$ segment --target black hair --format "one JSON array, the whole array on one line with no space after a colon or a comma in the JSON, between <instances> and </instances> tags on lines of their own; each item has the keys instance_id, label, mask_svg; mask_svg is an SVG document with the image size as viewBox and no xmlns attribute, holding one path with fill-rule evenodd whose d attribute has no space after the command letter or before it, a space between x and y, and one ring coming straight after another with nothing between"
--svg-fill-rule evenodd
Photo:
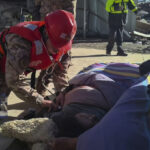
<instances>
[{"instance_id":1,"label":"black hair","mask_svg":"<svg viewBox=\"0 0 150 150\"><path fill-rule=\"evenodd\" d=\"M55 123L56 123L59 130L58 135L57 133L56 137L76 137L83 133L83 132L87 130L84 128L83 127L74 116L70 116L66 117L62 116L61 117L57 116L56 118L56 116L52 118Z\"/></svg>"}]
</instances>

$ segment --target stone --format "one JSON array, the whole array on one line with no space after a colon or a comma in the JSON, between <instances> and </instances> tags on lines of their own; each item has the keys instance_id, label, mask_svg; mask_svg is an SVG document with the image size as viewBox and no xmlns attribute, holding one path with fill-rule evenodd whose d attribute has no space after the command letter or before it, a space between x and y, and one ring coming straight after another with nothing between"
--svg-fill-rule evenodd
<instances>
[{"instance_id":1,"label":"stone","mask_svg":"<svg viewBox=\"0 0 150 150\"><path fill-rule=\"evenodd\" d=\"M0 133L5 136L13 138L16 138L22 141L35 143L40 142L51 142L55 136L55 135L57 132L57 127L55 123L50 119L46 118L33 118L35 119L25 120L16 120L3 123L0 127Z\"/></svg>"}]
</instances>

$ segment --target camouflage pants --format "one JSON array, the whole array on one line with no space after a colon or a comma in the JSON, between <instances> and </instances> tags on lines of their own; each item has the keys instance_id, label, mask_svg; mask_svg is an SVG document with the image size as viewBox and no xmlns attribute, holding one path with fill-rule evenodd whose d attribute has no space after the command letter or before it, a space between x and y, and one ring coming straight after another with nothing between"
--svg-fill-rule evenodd
<instances>
[{"instance_id":1,"label":"camouflage pants","mask_svg":"<svg viewBox=\"0 0 150 150\"><path fill-rule=\"evenodd\" d=\"M45 86L49 86L47 85L51 82L53 82L55 90L55 92L57 92L61 91L61 89L67 86L68 86L68 78L67 74L69 67L71 63L71 53L70 51L62 57L61 63L63 67L63 71L58 64L55 67L53 72L51 73L53 74L46 74L46 71L45 70L40 72L40 74L37 80L36 89L38 93L44 96L45 96L45 92L46 90L44 86L43 85L43 81L45 85ZM48 71L48 72L52 72L51 71L52 68L49 68Z\"/></svg>"},{"instance_id":2,"label":"camouflage pants","mask_svg":"<svg viewBox=\"0 0 150 150\"><path fill-rule=\"evenodd\" d=\"M0 71L0 104L7 103L7 99L9 95L11 90L7 87L5 80L5 76L3 72L2 74Z\"/></svg>"}]
</instances>

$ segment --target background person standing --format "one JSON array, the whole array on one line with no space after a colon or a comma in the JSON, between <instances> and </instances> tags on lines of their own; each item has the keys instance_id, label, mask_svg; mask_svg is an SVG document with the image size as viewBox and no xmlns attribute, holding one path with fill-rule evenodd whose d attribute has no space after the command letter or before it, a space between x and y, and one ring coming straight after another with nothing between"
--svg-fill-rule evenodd
<instances>
[{"instance_id":1,"label":"background person standing","mask_svg":"<svg viewBox=\"0 0 150 150\"><path fill-rule=\"evenodd\" d=\"M136 14L137 14L137 8L134 2L134 0L107 0L106 5L106 10L109 14L108 20L109 28L109 36L108 43L106 49L106 54L109 55L110 55L112 50L114 46L115 41L116 41L117 47L117 51L118 51L117 55L120 56L127 56L127 55L122 48L123 37L123 33L124 25L126 25L127 21L128 8L129 9Z\"/></svg>"}]
</instances>

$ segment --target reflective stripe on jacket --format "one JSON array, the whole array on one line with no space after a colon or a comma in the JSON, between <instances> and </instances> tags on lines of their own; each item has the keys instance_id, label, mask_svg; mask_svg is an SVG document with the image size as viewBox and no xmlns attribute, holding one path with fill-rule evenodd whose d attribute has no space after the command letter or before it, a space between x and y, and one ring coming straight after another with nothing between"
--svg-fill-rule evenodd
<instances>
[{"instance_id":1,"label":"reflective stripe on jacket","mask_svg":"<svg viewBox=\"0 0 150 150\"><path fill-rule=\"evenodd\" d=\"M134 2L134 0L107 0L106 5L106 11L110 13L119 14L124 13L128 13L128 8L133 11L133 12L137 10L137 8Z\"/></svg>"},{"instance_id":2,"label":"reflective stripe on jacket","mask_svg":"<svg viewBox=\"0 0 150 150\"><path fill-rule=\"evenodd\" d=\"M56 55L49 56L46 46L42 38L42 36L39 30L45 23L44 21L30 21L28 22L24 22L20 23L15 26L13 26L9 29L9 33L8 34L14 33L31 42L32 44L31 54L30 63L29 67L34 69L39 70L37 69L43 70L49 67L54 62L59 62L62 56L66 53L67 53L67 50L63 51L59 51Z\"/></svg>"}]
</instances>

